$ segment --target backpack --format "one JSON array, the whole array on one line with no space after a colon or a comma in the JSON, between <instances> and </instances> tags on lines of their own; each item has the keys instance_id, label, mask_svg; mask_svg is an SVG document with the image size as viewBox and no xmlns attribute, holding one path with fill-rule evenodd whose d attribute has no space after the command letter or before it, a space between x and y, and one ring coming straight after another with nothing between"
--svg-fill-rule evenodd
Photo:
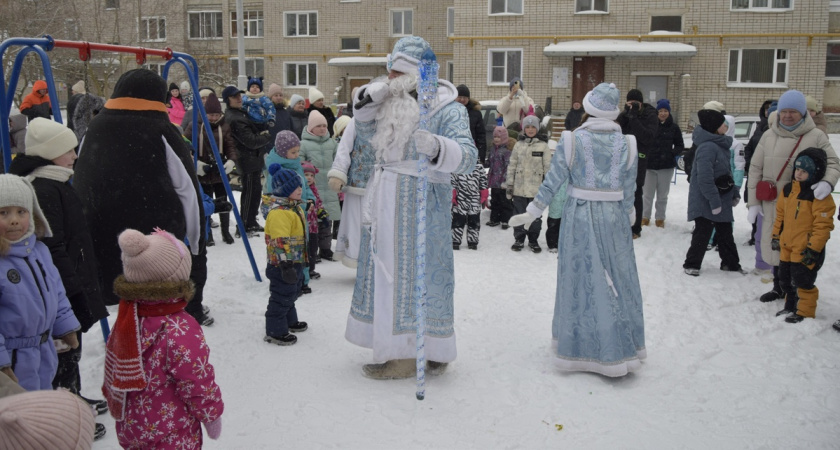
<instances>
[{"instance_id":1,"label":"backpack","mask_svg":"<svg viewBox=\"0 0 840 450\"><path fill-rule=\"evenodd\" d=\"M687 176L687 181L690 182L692 166L696 151L697 147L696 144L692 143L692 146L688 149L684 151L681 155L683 162L683 169Z\"/></svg>"}]
</instances>

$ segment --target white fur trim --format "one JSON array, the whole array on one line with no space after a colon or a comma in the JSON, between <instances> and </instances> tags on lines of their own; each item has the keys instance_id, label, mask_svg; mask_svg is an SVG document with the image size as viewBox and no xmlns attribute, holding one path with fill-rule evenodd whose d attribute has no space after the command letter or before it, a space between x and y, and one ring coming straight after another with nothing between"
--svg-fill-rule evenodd
<instances>
[{"instance_id":1,"label":"white fur trim","mask_svg":"<svg viewBox=\"0 0 840 450\"><path fill-rule=\"evenodd\" d=\"M598 109L588 101L592 91L589 91L585 96L582 103L584 107L585 112L591 116L601 118L612 120L616 120L619 114L620 114L620 110L617 108L611 111L605 111Z\"/></svg>"},{"instance_id":2,"label":"white fur trim","mask_svg":"<svg viewBox=\"0 0 840 450\"><path fill-rule=\"evenodd\" d=\"M334 168L330 170L329 170L327 176L328 174L328 178L337 178L340 180L346 185L347 181L347 177L346 173L342 172L341 171Z\"/></svg>"}]
</instances>

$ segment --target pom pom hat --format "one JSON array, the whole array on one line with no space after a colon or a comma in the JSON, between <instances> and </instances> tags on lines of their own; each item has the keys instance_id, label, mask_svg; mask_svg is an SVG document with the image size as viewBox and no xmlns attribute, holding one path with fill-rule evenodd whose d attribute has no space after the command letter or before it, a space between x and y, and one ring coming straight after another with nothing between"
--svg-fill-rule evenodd
<instances>
[{"instance_id":1,"label":"pom pom hat","mask_svg":"<svg viewBox=\"0 0 840 450\"><path fill-rule=\"evenodd\" d=\"M620 92L613 83L602 83L586 94L582 102L586 113L594 117L615 120L618 116L620 112L618 105L620 97Z\"/></svg>"},{"instance_id":2,"label":"pom pom hat","mask_svg":"<svg viewBox=\"0 0 840 450\"><path fill-rule=\"evenodd\" d=\"M807 113L807 101L803 93L797 90L789 90L782 94L778 101L778 110L790 109L794 109L801 113L804 117Z\"/></svg>"},{"instance_id":3,"label":"pom pom hat","mask_svg":"<svg viewBox=\"0 0 840 450\"><path fill-rule=\"evenodd\" d=\"M400 39L395 45L392 53L387 56L387 69L417 76L419 73L418 64L425 51L430 49L430 45L423 39L417 36L407 36Z\"/></svg>"},{"instance_id":4,"label":"pom pom hat","mask_svg":"<svg viewBox=\"0 0 840 450\"><path fill-rule=\"evenodd\" d=\"M191 269L191 255L184 244L168 232L158 229L148 236L132 229L128 229L119 235L118 242L122 251L123 271L126 281L134 283L139 283L157 281L188 281Z\"/></svg>"},{"instance_id":5,"label":"pom pom hat","mask_svg":"<svg viewBox=\"0 0 840 450\"><path fill-rule=\"evenodd\" d=\"M78 145L78 141L74 132L64 125L49 119L39 117L34 119L29 123L25 138L25 154L32 156L37 156L48 160L52 160L61 156L73 149Z\"/></svg>"},{"instance_id":6,"label":"pom pom hat","mask_svg":"<svg viewBox=\"0 0 840 450\"><path fill-rule=\"evenodd\" d=\"M271 177L272 194L278 197L287 197L297 189L302 187L302 183L300 177L295 171L282 168L282 166L278 164L272 164L269 168L269 172L272 178Z\"/></svg>"}]
</instances>

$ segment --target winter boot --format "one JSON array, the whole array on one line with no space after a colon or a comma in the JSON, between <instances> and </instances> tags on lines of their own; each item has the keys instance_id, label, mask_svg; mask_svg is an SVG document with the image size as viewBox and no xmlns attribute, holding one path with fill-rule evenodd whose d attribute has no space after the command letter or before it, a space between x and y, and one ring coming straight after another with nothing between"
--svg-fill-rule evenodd
<instances>
[{"instance_id":1,"label":"winter boot","mask_svg":"<svg viewBox=\"0 0 840 450\"><path fill-rule=\"evenodd\" d=\"M805 317L814 318L819 294L819 289L815 286L810 289L797 288L797 292L799 300L796 304L796 312L797 314Z\"/></svg>"},{"instance_id":2,"label":"winter boot","mask_svg":"<svg viewBox=\"0 0 840 450\"><path fill-rule=\"evenodd\" d=\"M458 250L460 249L460 245L458 244L453 243L452 246L453 250Z\"/></svg>"},{"instance_id":3,"label":"winter boot","mask_svg":"<svg viewBox=\"0 0 840 450\"><path fill-rule=\"evenodd\" d=\"M783 309L779 311L774 315L777 317L784 315L786 316L791 314L795 314L795 311L790 310L786 309Z\"/></svg>"},{"instance_id":4,"label":"winter boot","mask_svg":"<svg viewBox=\"0 0 840 450\"><path fill-rule=\"evenodd\" d=\"M230 213L219 214L220 220L222 238L225 243L230 245L234 243L234 239L229 232L229 221Z\"/></svg>"},{"instance_id":5,"label":"winter boot","mask_svg":"<svg viewBox=\"0 0 840 450\"><path fill-rule=\"evenodd\" d=\"M785 318L785 322L790 323L797 323L802 322L805 318L804 316L800 315L797 313L792 313Z\"/></svg>"},{"instance_id":6,"label":"winter boot","mask_svg":"<svg viewBox=\"0 0 840 450\"><path fill-rule=\"evenodd\" d=\"M493 220L486 222L485 225L491 227L495 227L500 225L500 222L492 221Z\"/></svg>"},{"instance_id":7,"label":"winter boot","mask_svg":"<svg viewBox=\"0 0 840 450\"><path fill-rule=\"evenodd\" d=\"M395 379L404 379L413 377L416 373L416 363L414 359L399 359L395 360L390 360L381 364L368 364L363 366L363 375L372 379L388 380Z\"/></svg>"},{"instance_id":8,"label":"winter boot","mask_svg":"<svg viewBox=\"0 0 840 450\"><path fill-rule=\"evenodd\" d=\"M312 289L306 284L304 284L301 289L301 293L304 294L308 294L312 293Z\"/></svg>"},{"instance_id":9,"label":"winter boot","mask_svg":"<svg viewBox=\"0 0 840 450\"><path fill-rule=\"evenodd\" d=\"M501 222L501 228L502 230L506 230L509 229L509 224L506 222Z\"/></svg>"},{"instance_id":10,"label":"winter boot","mask_svg":"<svg viewBox=\"0 0 840 450\"><path fill-rule=\"evenodd\" d=\"M107 401L103 400L98 400L90 399L80 396L84 401L88 403L98 416L107 413L109 410L108 406Z\"/></svg>"},{"instance_id":11,"label":"winter boot","mask_svg":"<svg viewBox=\"0 0 840 450\"><path fill-rule=\"evenodd\" d=\"M695 268L684 268L684 270L685 274L696 277L700 275L700 270Z\"/></svg>"},{"instance_id":12,"label":"winter boot","mask_svg":"<svg viewBox=\"0 0 840 450\"><path fill-rule=\"evenodd\" d=\"M524 247L524 242L521 242L517 241L512 245L511 250L518 252L522 250Z\"/></svg>"},{"instance_id":13,"label":"winter boot","mask_svg":"<svg viewBox=\"0 0 840 450\"><path fill-rule=\"evenodd\" d=\"M220 226L219 223L215 222L211 216L209 219L211 229L212 228L217 228Z\"/></svg>"},{"instance_id":14,"label":"winter boot","mask_svg":"<svg viewBox=\"0 0 840 450\"><path fill-rule=\"evenodd\" d=\"M540 246L537 242L530 242L529 245L530 250L534 253L540 253L542 250Z\"/></svg>"},{"instance_id":15,"label":"winter boot","mask_svg":"<svg viewBox=\"0 0 840 450\"><path fill-rule=\"evenodd\" d=\"M833 324L833 328L839 332L840 332L840 319Z\"/></svg>"},{"instance_id":16,"label":"winter boot","mask_svg":"<svg viewBox=\"0 0 840 450\"><path fill-rule=\"evenodd\" d=\"M665 220L663 219L656 219L655 222L655 226L659 228L665 228Z\"/></svg>"},{"instance_id":17,"label":"winter boot","mask_svg":"<svg viewBox=\"0 0 840 450\"><path fill-rule=\"evenodd\" d=\"M264 338L264 341L275 345L284 346L289 346L295 344L297 341L297 337L290 333L289 333L284 336L280 337L274 337L266 335Z\"/></svg>"},{"instance_id":18,"label":"winter boot","mask_svg":"<svg viewBox=\"0 0 840 450\"><path fill-rule=\"evenodd\" d=\"M650 219L648 218L642 218L641 223L642 226L649 226L650 224Z\"/></svg>"},{"instance_id":19,"label":"winter boot","mask_svg":"<svg viewBox=\"0 0 840 450\"><path fill-rule=\"evenodd\" d=\"M312 270L310 270L310 279L319 279L321 278L321 274Z\"/></svg>"},{"instance_id":20,"label":"winter boot","mask_svg":"<svg viewBox=\"0 0 840 450\"><path fill-rule=\"evenodd\" d=\"M477 243L468 243L468 249L475 250L477 250Z\"/></svg>"},{"instance_id":21,"label":"winter boot","mask_svg":"<svg viewBox=\"0 0 840 450\"><path fill-rule=\"evenodd\" d=\"M329 261L333 261L333 251L328 249L321 249L319 252L320 259L323 260Z\"/></svg>"},{"instance_id":22,"label":"winter boot","mask_svg":"<svg viewBox=\"0 0 840 450\"><path fill-rule=\"evenodd\" d=\"M448 363L444 363L433 361L427 361L425 373L431 376L438 376L443 374L446 370L448 366Z\"/></svg>"},{"instance_id":23,"label":"winter boot","mask_svg":"<svg viewBox=\"0 0 840 450\"><path fill-rule=\"evenodd\" d=\"M215 241L211 230L209 233L208 231L208 236L206 242L206 246L209 247L215 246Z\"/></svg>"},{"instance_id":24,"label":"winter boot","mask_svg":"<svg viewBox=\"0 0 840 450\"><path fill-rule=\"evenodd\" d=\"M94 437L94 441L97 441L101 439L105 436L106 432L106 428L103 424L99 423L95 423Z\"/></svg>"},{"instance_id":25,"label":"winter boot","mask_svg":"<svg viewBox=\"0 0 840 450\"><path fill-rule=\"evenodd\" d=\"M309 328L307 322L304 322L300 321L293 324L288 324L289 331L293 333L297 333L305 331Z\"/></svg>"},{"instance_id":26,"label":"winter boot","mask_svg":"<svg viewBox=\"0 0 840 450\"><path fill-rule=\"evenodd\" d=\"M783 294L779 292L774 289L760 296L760 301L764 303L770 302L783 298Z\"/></svg>"}]
</instances>

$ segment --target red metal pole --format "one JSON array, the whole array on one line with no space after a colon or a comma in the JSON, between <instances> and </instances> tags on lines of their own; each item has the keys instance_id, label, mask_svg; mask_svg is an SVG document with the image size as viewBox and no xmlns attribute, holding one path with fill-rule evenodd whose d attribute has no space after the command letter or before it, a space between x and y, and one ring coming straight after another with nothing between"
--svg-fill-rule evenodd
<instances>
[{"instance_id":1,"label":"red metal pole","mask_svg":"<svg viewBox=\"0 0 840 450\"><path fill-rule=\"evenodd\" d=\"M84 61L89 60L91 50L96 50L125 53L132 53L136 55L139 64L145 63L145 57L150 55L163 57L166 60L170 60L173 56L173 52L171 48L159 49L154 49L108 44L92 43L80 41L54 40L54 47L65 48L74 48L79 50L80 59Z\"/></svg>"}]
</instances>

